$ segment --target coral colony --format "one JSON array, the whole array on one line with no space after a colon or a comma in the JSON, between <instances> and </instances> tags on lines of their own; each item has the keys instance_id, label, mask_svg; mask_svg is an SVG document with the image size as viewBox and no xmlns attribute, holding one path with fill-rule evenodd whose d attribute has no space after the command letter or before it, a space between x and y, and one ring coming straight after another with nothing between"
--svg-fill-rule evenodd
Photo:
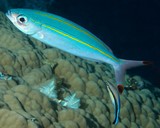
<instances>
[{"instance_id":1,"label":"coral colony","mask_svg":"<svg viewBox=\"0 0 160 128\"><path fill-rule=\"evenodd\" d=\"M40 92L44 94L50 98L52 99L56 99L57 97L57 93L55 89L55 82L53 81L49 83L49 84L39 88Z\"/></svg>"},{"instance_id":2,"label":"coral colony","mask_svg":"<svg viewBox=\"0 0 160 128\"><path fill-rule=\"evenodd\" d=\"M49 84L39 88L40 92L44 94L54 101L63 106L63 107L75 109L79 108L80 104L80 99L76 98L76 93L74 93L64 98L64 100L57 99L57 93L55 89L56 89L56 86L54 81L51 81Z\"/></svg>"},{"instance_id":3,"label":"coral colony","mask_svg":"<svg viewBox=\"0 0 160 128\"><path fill-rule=\"evenodd\" d=\"M80 104L80 99L76 98L76 93L74 93L64 98L64 100L60 101L60 104L65 107L75 109L79 108Z\"/></svg>"},{"instance_id":4,"label":"coral colony","mask_svg":"<svg viewBox=\"0 0 160 128\"><path fill-rule=\"evenodd\" d=\"M35 40L30 37L23 34L14 27L5 16L4 13L0 12L0 69L11 74L0 72L0 128L58 128L114 128L112 127L121 128L159 128L160 124L160 90L140 77L132 77L125 75L126 80L125 81L128 86L125 86L123 95L116 95L120 94L114 89L118 89L111 84L115 84L114 72L108 64L91 62L90 64L84 59L68 54L55 48L42 45L40 41ZM72 35L68 35L55 29L51 25L51 29L71 39L71 43L74 40L80 43L85 43L72 37L75 32L70 31ZM26 17L19 16L19 19L22 23ZM54 22L67 23L61 20L57 20ZM43 38L43 33L38 32L39 36ZM9 12L10 15L17 16L10 12ZM43 30L36 27L35 30ZM56 75L57 81L53 78ZM60 27L60 28L64 29L67 27ZM49 63L43 63L44 60ZM68 90L74 90L74 93ZM119 111L120 106L121 104L121 111ZM33 32L32 35L37 36ZM61 44L61 41L56 42ZM116 126L113 124L113 119ZM39 18L38 15L35 20ZM109 95L113 101L110 100ZM109 49L110 53L109 55L112 55ZM119 96L121 100L120 104Z\"/></svg>"},{"instance_id":5,"label":"coral colony","mask_svg":"<svg viewBox=\"0 0 160 128\"><path fill-rule=\"evenodd\" d=\"M106 63L112 65L114 71L117 88L116 90L113 86L108 86L112 96L115 103L114 105L113 103L115 110L115 118L113 122L113 124L117 124L118 122L120 111L120 98L119 93L122 93L124 89L124 85L123 87L125 75L126 70L130 68L144 65L148 65L148 61L142 61L126 60L115 57L111 49L102 41L94 35L89 32L84 28L62 17L52 14L49 13L36 10L28 9L24 9L20 8L22 9L10 9L6 14L6 15L15 26L16 27L21 31L26 34L42 42L47 45L57 48L61 50L69 53L86 59L89 60Z\"/></svg>"}]
</instances>

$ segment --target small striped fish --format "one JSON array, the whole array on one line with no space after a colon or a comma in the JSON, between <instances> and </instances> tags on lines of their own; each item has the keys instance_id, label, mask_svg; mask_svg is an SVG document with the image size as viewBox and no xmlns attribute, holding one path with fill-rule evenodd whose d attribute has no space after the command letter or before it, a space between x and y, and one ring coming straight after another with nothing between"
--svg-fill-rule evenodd
<instances>
[{"instance_id":1,"label":"small striped fish","mask_svg":"<svg viewBox=\"0 0 160 128\"><path fill-rule=\"evenodd\" d=\"M113 123L116 124L118 123L118 118L120 110L120 102L119 93L122 93L123 89L123 84L124 80L125 70L129 68L147 64L149 63L145 61L136 61L119 59L115 57L111 49L102 41L94 35L82 27L66 19L56 15L36 10L26 9L10 9L6 14L6 15L15 26L24 33L29 35L46 44L57 48L72 54L92 61L101 62L107 63L113 66L115 72L115 76L117 87L108 86L108 90L110 94L113 104L114 102L115 114L115 119Z\"/></svg>"}]
</instances>

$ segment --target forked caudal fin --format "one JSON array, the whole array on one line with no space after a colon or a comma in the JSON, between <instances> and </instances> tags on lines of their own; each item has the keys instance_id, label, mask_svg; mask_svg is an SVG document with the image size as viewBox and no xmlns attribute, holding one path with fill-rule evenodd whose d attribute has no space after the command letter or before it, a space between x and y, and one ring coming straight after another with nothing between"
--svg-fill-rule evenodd
<instances>
[{"instance_id":1,"label":"forked caudal fin","mask_svg":"<svg viewBox=\"0 0 160 128\"><path fill-rule=\"evenodd\" d=\"M117 85L117 90L118 88L119 93L122 93L124 88L123 84L124 84L125 73L127 69L129 69L135 67L146 65L152 64L152 62L148 61L142 61L128 60L120 59L121 63L120 61L119 65L114 66L115 73L115 77Z\"/></svg>"}]
</instances>

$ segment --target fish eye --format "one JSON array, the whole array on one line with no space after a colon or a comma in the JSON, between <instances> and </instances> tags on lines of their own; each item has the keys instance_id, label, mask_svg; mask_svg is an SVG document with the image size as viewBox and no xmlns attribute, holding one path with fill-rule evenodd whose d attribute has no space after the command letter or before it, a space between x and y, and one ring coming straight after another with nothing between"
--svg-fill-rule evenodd
<instances>
[{"instance_id":1,"label":"fish eye","mask_svg":"<svg viewBox=\"0 0 160 128\"><path fill-rule=\"evenodd\" d=\"M19 15L17 18L18 22L22 24L28 23L27 22L27 17L23 15Z\"/></svg>"}]
</instances>

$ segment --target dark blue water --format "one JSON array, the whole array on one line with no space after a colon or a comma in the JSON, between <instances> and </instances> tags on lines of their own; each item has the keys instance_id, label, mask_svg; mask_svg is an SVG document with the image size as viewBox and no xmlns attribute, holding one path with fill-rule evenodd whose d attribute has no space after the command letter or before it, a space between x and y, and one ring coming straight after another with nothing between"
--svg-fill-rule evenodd
<instances>
[{"instance_id":1,"label":"dark blue water","mask_svg":"<svg viewBox=\"0 0 160 128\"><path fill-rule=\"evenodd\" d=\"M44 4L44 0L33 0L33 3L29 3L29 1L23 0L18 4L14 4L15 2L5 4L4 0L0 0L0 6L1 10L5 11L9 8L25 8L23 7L39 9L54 13L69 19L79 24L89 30L94 34L105 42L112 49L114 53L117 57L125 59L140 60L147 60L155 62L153 65L146 67L142 67L133 69L129 71L129 74L133 74L133 75L137 74L152 82L155 85L160 86L160 25L160 1L156 0L148 1L150 0L54 0L50 0L49 3ZM38 2L38 4L34 4L34 2ZM4 2L5 6L1 6Z\"/></svg>"}]
</instances>

